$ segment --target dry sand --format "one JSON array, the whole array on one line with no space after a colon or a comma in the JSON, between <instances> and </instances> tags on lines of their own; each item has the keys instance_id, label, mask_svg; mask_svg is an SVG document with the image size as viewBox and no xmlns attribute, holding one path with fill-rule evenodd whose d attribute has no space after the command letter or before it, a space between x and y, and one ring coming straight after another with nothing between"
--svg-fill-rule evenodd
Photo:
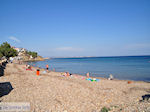
<instances>
[{"instance_id":1,"label":"dry sand","mask_svg":"<svg viewBox=\"0 0 150 112\"><path fill-rule=\"evenodd\" d=\"M31 112L100 112L103 107L110 108L110 112L150 112L150 102L144 101L139 102L142 98L142 96L147 94L150 95L150 83L139 81L134 81L130 84L127 83L127 81L119 80L108 80L100 78L100 82L93 82L86 80L79 76L78 77L74 75L69 77L65 77L61 76L61 73L57 72L51 72L37 76L35 67L32 71L26 71L24 67L26 65L11 64L7 64L5 71L5 75L0 78L0 83L5 82L10 82L13 88L13 90L7 95L0 97L0 102L30 102L31 108Z\"/></svg>"}]
</instances>

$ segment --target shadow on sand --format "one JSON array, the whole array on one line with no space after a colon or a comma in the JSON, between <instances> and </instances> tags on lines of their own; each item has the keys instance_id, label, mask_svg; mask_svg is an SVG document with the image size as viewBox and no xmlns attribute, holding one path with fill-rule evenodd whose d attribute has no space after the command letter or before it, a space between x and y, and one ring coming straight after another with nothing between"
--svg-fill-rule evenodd
<instances>
[{"instance_id":1,"label":"shadow on sand","mask_svg":"<svg viewBox=\"0 0 150 112\"><path fill-rule=\"evenodd\" d=\"M10 82L2 82L4 83L0 83L0 97L5 96L3 95L8 95L13 89L13 88Z\"/></svg>"},{"instance_id":2,"label":"shadow on sand","mask_svg":"<svg viewBox=\"0 0 150 112\"><path fill-rule=\"evenodd\" d=\"M149 101L150 99L150 94L146 94L140 97L142 97L142 100L139 100L139 102Z\"/></svg>"},{"instance_id":3,"label":"shadow on sand","mask_svg":"<svg viewBox=\"0 0 150 112\"><path fill-rule=\"evenodd\" d=\"M0 64L0 77L4 75L4 70L6 67L7 62Z\"/></svg>"},{"instance_id":4,"label":"shadow on sand","mask_svg":"<svg viewBox=\"0 0 150 112\"><path fill-rule=\"evenodd\" d=\"M146 94L142 96L143 101L148 101L150 98L150 94Z\"/></svg>"}]
</instances>

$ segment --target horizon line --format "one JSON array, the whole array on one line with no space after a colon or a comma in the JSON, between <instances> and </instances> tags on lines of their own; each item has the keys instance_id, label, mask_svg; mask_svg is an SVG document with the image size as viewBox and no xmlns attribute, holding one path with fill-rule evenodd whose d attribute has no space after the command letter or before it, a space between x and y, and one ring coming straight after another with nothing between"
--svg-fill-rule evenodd
<instances>
[{"instance_id":1,"label":"horizon line","mask_svg":"<svg viewBox=\"0 0 150 112\"><path fill-rule=\"evenodd\" d=\"M141 56L150 56L150 55L123 55L125 56L121 55L117 55L115 56L57 56L47 57L50 58L86 58L99 57L128 57Z\"/></svg>"}]
</instances>

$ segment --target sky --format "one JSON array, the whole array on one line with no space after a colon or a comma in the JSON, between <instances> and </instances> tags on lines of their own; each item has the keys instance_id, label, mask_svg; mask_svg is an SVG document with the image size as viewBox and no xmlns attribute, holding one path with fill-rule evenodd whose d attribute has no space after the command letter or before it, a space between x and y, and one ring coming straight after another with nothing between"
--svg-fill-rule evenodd
<instances>
[{"instance_id":1,"label":"sky","mask_svg":"<svg viewBox=\"0 0 150 112\"><path fill-rule=\"evenodd\" d=\"M150 55L150 0L0 0L0 44L7 41L9 43L13 46L25 48L29 50L38 52L38 54L44 57L61 57L84 56L117 56L140 55Z\"/></svg>"}]
</instances>

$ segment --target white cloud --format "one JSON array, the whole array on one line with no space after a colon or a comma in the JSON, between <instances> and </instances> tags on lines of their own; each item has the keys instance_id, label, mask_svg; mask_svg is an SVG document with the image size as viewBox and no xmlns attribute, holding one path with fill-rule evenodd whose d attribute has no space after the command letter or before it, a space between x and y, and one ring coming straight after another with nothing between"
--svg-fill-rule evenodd
<instances>
[{"instance_id":1,"label":"white cloud","mask_svg":"<svg viewBox=\"0 0 150 112\"><path fill-rule=\"evenodd\" d=\"M20 43L21 41L17 38L13 36L11 36L8 38L16 42Z\"/></svg>"},{"instance_id":2,"label":"white cloud","mask_svg":"<svg viewBox=\"0 0 150 112\"><path fill-rule=\"evenodd\" d=\"M83 49L82 48L78 48L68 47L58 47L60 48L56 48L55 50L60 51L75 51L73 52L83 51Z\"/></svg>"}]
</instances>

